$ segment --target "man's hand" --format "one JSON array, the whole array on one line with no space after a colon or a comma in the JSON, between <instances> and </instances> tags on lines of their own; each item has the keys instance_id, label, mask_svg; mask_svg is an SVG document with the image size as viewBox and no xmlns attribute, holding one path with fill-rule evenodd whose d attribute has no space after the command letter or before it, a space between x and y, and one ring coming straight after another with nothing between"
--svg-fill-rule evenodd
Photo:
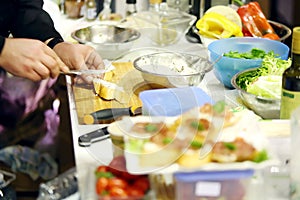
<instances>
[{"instance_id":1,"label":"man's hand","mask_svg":"<svg viewBox=\"0 0 300 200\"><path fill-rule=\"evenodd\" d=\"M105 67L103 61L101 57L95 50L95 49L89 46L81 44L74 44L66 42L63 42L56 45L55 44L54 50L56 53L67 66L71 69L79 70L79 69L83 70L90 69L104 69ZM102 74L91 76L90 74L88 75L82 75L81 78L86 82L90 84L91 84L94 77L96 76L101 78L104 75Z\"/></svg>"},{"instance_id":2,"label":"man's hand","mask_svg":"<svg viewBox=\"0 0 300 200\"><path fill-rule=\"evenodd\" d=\"M59 75L60 71L68 72L68 68L62 61L54 51L41 41L31 39L27 39L7 38L4 46L1 53L0 60L0 66L10 73L14 75L30 79L34 81L37 81L51 77L51 78L55 78Z\"/></svg>"},{"instance_id":3,"label":"man's hand","mask_svg":"<svg viewBox=\"0 0 300 200\"><path fill-rule=\"evenodd\" d=\"M83 69L81 70L90 69L104 69L104 65L103 61L101 57L95 50L95 49L89 46L81 44L74 44L66 42L64 42L57 44L53 49L56 53L67 66L71 69L77 69L75 70Z\"/></svg>"}]
</instances>

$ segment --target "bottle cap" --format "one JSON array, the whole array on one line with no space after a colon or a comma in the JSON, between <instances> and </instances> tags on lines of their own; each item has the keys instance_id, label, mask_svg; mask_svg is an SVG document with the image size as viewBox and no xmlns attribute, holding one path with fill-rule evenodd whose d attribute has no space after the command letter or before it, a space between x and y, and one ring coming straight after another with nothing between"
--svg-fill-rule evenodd
<instances>
[{"instance_id":1,"label":"bottle cap","mask_svg":"<svg viewBox=\"0 0 300 200\"><path fill-rule=\"evenodd\" d=\"M150 0L150 2L149 0L150 4L158 4L162 3L162 0Z\"/></svg>"},{"instance_id":2,"label":"bottle cap","mask_svg":"<svg viewBox=\"0 0 300 200\"><path fill-rule=\"evenodd\" d=\"M136 0L126 0L126 3L129 4L136 4Z\"/></svg>"},{"instance_id":3,"label":"bottle cap","mask_svg":"<svg viewBox=\"0 0 300 200\"><path fill-rule=\"evenodd\" d=\"M300 25L299 27L295 27L293 28L292 43L292 52L295 53L300 54Z\"/></svg>"}]
</instances>

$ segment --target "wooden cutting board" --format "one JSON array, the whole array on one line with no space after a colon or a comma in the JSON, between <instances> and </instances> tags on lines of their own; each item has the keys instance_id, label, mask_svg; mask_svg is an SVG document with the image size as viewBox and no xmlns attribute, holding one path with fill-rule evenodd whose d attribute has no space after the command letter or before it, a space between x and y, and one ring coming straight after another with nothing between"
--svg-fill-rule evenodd
<instances>
[{"instance_id":1,"label":"wooden cutting board","mask_svg":"<svg viewBox=\"0 0 300 200\"><path fill-rule=\"evenodd\" d=\"M124 102L120 102L115 99L111 100L107 100L102 98L96 94L93 85L86 87L82 87L82 85L78 85L74 84L73 89L76 107L78 118L79 124L85 124L83 120L84 116L88 115L93 112L103 109L110 108L117 108L135 106L142 106L142 102L139 98L139 93L145 90L152 89L143 79L140 72L136 70L131 62L118 62L113 64L116 68L111 72L107 73L113 73L113 76L111 76L110 80L105 80L116 84L119 86L124 88L124 90L128 96L128 100ZM105 121L99 122L99 121L95 123L107 123L112 121ZM108 75L104 77L109 77Z\"/></svg>"}]
</instances>

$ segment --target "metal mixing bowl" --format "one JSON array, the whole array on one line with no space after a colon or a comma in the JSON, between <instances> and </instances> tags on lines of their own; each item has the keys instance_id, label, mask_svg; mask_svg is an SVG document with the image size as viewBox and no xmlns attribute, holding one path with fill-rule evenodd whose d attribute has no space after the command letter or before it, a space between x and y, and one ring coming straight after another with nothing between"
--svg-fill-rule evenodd
<instances>
[{"instance_id":1,"label":"metal mixing bowl","mask_svg":"<svg viewBox=\"0 0 300 200\"><path fill-rule=\"evenodd\" d=\"M212 69L212 66L208 59L195 55L183 53L173 52L159 52L140 56L134 60L133 64L135 68L141 72L145 82L154 88L172 87L176 87L197 86L203 79L206 73Z\"/></svg>"},{"instance_id":2,"label":"metal mixing bowl","mask_svg":"<svg viewBox=\"0 0 300 200\"><path fill-rule=\"evenodd\" d=\"M252 110L257 114L263 118L266 119L279 119L280 115L280 99L275 99L267 98L259 96L249 93L238 84L238 78L246 73L250 73L255 71L258 69L256 68L252 68L240 72L233 76L232 80L231 82L234 88L237 89L240 97L245 106Z\"/></svg>"},{"instance_id":3,"label":"metal mixing bowl","mask_svg":"<svg viewBox=\"0 0 300 200\"><path fill-rule=\"evenodd\" d=\"M140 32L134 29L121 27L115 25L97 24L93 25L73 31L71 34L72 37L80 43L88 45L94 47L98 51L102 58L107 59L115 59L120 57L132 48L134 41L140 38Z\"/></svg>"}]
</instances>

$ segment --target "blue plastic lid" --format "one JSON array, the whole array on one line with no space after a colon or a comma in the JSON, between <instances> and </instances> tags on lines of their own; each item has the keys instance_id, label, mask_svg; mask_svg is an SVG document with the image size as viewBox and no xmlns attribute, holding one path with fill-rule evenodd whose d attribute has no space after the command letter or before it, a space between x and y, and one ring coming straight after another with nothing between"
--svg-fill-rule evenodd
<instances>
[{"instance_id":1,"label":"blue plastic lid","mask_svg":"<svg viewBox=\"0 0 300 200\"><path fill-rule=\"evenodd\" d=\"M179 115L195 107L199 107L207 103L213 104L213 101L210 96L201 89L197 87L191 86L193 87L170 88L158 89L142 91L139 95L143 105L142 107L142 111L144 115L157 116L174 116Z\"/></svg>"},{"instance_id":2,"label":"blue plastic lid","mask_svg":"<svg viewBox=\"0 0 300 200\"><path fill-rule=\"evenodd\" d=\"M174 174L176 180L183 182L187 182L206 181L218 181L236 179L248 178L254 175L254 170L250 169L246 169L248 170L236 170L216 171L207 171L187 172L179 172Z\"/></svg>"}]
</instances>

